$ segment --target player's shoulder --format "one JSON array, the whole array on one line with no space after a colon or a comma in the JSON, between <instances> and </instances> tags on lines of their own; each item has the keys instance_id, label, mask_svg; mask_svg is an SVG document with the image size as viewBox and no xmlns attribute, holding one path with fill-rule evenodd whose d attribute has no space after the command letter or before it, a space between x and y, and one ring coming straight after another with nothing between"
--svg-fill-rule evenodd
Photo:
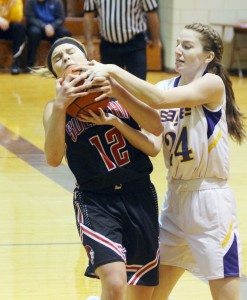
<instances>
[{"instance_id":1,"label":"player's shoulder","mask_svg":"<svg viewBox=\"0 0 247 300\"><path fill-rule=\"evenodd\" d=\"M220 102L222 102L224 98L225 90L225 84L222 78L218 75L210 73L206 73L205 75L200 78L202 86L204 90L210 91L211 95L214 95L214 98L215 96L217 103L221 98ZM212 100L214 99L212 98L211 98Z\"/></svg>"},{"instance_id":2,"label":"player's shoulder","mask_svg":"<svg viewBox=\"0 0 247 300\"><path fill-rule=\"evenodd\" d=\"M202 78L203 78L210 82L210 83L217 84L220 86L224 86L224 83L221 77L218 75L210 73L206 73Z\"/></svg>"}]
</instances>

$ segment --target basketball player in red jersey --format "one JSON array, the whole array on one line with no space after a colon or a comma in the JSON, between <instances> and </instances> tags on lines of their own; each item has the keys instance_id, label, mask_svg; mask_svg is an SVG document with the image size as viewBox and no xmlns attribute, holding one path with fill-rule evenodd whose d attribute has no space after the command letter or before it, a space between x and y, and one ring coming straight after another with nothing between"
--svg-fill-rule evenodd
<instances>
[{"instance_id":1,"label":"basketball player in red jersey","mask_svg":"<svg viewBox=\"0 0 247 300\"><path fill-rule=\"evenodd\" d=\"M89 258L89 264L85 272L86 276L100 278L102 289L101 300L127 300L151 299L154 287L158 284L158 267L159 261L158 238L158 214L157 195L154 187L150 180L150 174L153 168L148 155L156 157L161 147L161 136L163 128L157 111L138 101L136 108L131 117L115 98L127 98L133 97L116 83L112 83L112 97L105 112L101 109L98 115L92 112L90 117L81 115L79 119L69 116L66 112L67 108L77 97L88 94L81 86L77 86L78 82L83 81L85 75L68 75L63 82L61 76L69 66L87 63L86 52L82 44L71 38L64 38L58 40L53 44L49 53L47 63L49 69L57 79L56 84L56 98L45 106L43 119L45 131L45 153L48 164L55 167L59 165L65 155L69 166L76 179L77 184L74 193L74 206L78 231L81 239ZM156 129L151 133L141 130L140 126L146 130L150 130L150 118L152 118L152 127ZM107 82L104 80L102 89L107 89ZM138 105L142 106L142 114L138 109Z\"/></svg>"}]
</instances>

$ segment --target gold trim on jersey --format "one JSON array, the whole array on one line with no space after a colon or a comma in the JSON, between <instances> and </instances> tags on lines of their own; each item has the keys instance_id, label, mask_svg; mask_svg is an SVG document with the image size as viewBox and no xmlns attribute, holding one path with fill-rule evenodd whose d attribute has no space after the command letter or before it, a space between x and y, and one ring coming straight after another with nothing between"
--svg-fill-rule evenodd
<instances>
[{"instance_id":1,"label":"gold trim on jersey","mask_svg":"<svg viewBox=\"0 0 247 300\"><path fill-rule=\"evenodd\" d=\"M221 129L215 139L216 140L211 141L213 142L208 146L208 152L209 152L218 144L219 140L222 136L222 132Z\"/></svg>"}]
</instances>

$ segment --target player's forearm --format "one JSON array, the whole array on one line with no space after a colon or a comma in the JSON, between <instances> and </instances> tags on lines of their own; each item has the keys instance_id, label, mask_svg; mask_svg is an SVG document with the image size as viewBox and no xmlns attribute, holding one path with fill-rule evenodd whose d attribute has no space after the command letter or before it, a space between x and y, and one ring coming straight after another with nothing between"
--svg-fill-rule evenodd
<instances>
[{"instance_id":1,"label":"player's forearm","mask_svg":"<svg viewBox=\"0 0 247 300\"><path fill-rule=\"evenodd\" d=\"M155 143L155 139L149 138L149 136L144 134L143 132L135 129L131 127L125 123L120 119L117 119L115 126L128 141L136 148L140 150L146 154L153 157L157 155L159 153L160 149Z\"/></svg>"},{"instance_id":2,"label":"player's forearm","mask_svg":"<svg viewBox=\"0 0 247 300\"><path fill-rule=\"evenodd\" d=\"M114 78L118 83L130 93L138 99L152 107L156 109L159 109L162 102L162 92L157 89L154 85L135 76L123 69L115 65L105 65L106 70L110 77Z\"/></svg>"},{"instance_id":3,"label":"player's forearm","mask_svg":"<svg viewBox=\"0 0 247 300\"><path fill-rule=\"evenodd\" d=\"M58 108L53 106L53 110L51 114L48 118L44 117L45 137L45 154L47 161L48 164L55 167L61 164L65 151L65 112Z\"/></svg>"},{"instance_id":4,"label":"player's forearm","mask_svg":"<svg viewBox=\"0 0 247 300\"><path fill-rule=\"evenodd\" d=\"M112 81L112 89L115 95L115 98L121 103L136 122L144 129L152 133L157 136L163 132L163 128L158 111L152 108L144 103L140 101L115 81Z\"/></svg>"}]
</instances>

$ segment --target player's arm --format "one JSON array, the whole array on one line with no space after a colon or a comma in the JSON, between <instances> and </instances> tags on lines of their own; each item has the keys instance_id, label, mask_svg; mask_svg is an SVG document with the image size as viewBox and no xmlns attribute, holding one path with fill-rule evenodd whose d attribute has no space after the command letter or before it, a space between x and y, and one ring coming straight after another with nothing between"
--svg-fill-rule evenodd
<instances>
[{"instance_id":1,"label":"player's arm","mask_svg":"<svg viewBox=\"0 0 247 300\"><path fill-rule=\"evenodd\" d=\"M97 91L103 93L98 97L94 100L101 99L107 97L113 97L119 101L132 117L142 128L155 135L158 136L163 132L163 126L161 122L159 112L146 104L139 100L130 93L115 80L110 77L108 81L105 76L99 76L93 81L96 87L88 85L88 83L83 84L83 86L89 88L89 92L93 92Z\"/></svg>"},{"instance_id":2,"label":"player's arm","mask_svg":"<svg viewBox=\"0 0 247 300\"><path fill-rule=\"evenodd\" d=\"M162 139L161 135L157 136L150 133L144 130L138 130L130 126L114 115L109 113L105 113L101 108L100 110L100 114L96 114L89 110L90 116L79 113L78 119L85 122L93 123L97 125L109 125L113 126L118 129L123 136L136 148L142 151L146 154L150 156L156 156L159 152L161 148L162 143Z\"/></svg>"},{"instance_id":3,"label":"player's arm","mask_svg":"<svg viewBox=\"0 0 247 300\"><path fill-rule=\"evenodd\" d=\"M118 120L115 125L115 126L128 141L136 148L140 150L149 156L154 157L160 152L162 145L162 133L158 136L157 136L148 132L143 129L140 131L135 129L131 127L125 123L120 119L118 119Z\"/></svg>"},{"instance_id":4,"label":"player's arm","mask_svg":"<svg viewBox=\"0 0 247 300\"><path fill-rule=\"evenodd\" d=\"M120 67L111 64L105 65L92 61L93 66L84 66L84 70L88 73L88 80L96 81L98 76L112 77L125 89L138 99L156 109L167 108L191 107L199 105L208 105L209 108L213 109L218 107L223 102L224 88L224 84L222 80L219 76L212 74L207 74L199 78L188 84L172 89L164 91L158 88L152 84L139 78L138 78ZM104 97L103 93L99 98ZM123 100L119 101L124 105Z\"/></svg>"},{"instance_id":5,"label":"player's arm","mask_svg":"<svg viewBox=\"0 0 247 300\"><path fill-rule=\"evenodd\" d=\"M188 84L172 89L167 90L165 91L161 90L152 84L138 78L126 71L122 69L118 72L112 71L108 73L125 88L136 97L145 103L156 109L168 108L191 107L199 105L207 105L211 109L216 109L222 104L224 92L224 84L222 80L219 76L212 74L208 74L199 78Z\"/></svg>"},{"instance_id":6,"label":"player's arm","mask_svg":"<svg viewBox=\"0 0 247 300\"><path fill-rule=\"evenodd\" d=\"M159 112L148 105L139 100L114 80L110 80L111 82L112 91L113 97L117 99L123 106L137 123L144 129L149 132L157 136L163 133L163 126L161 122Z\"/></svg>"},{"instance_id":7,"label":"player's arm","mask_svg":"<svg viewBox=\"0 0 247 300\"><path fill-rule=\"evenodd\" d=\"M47 104L44 111L43 118L43 123L45 131L45 142L44 147L46 159L48 164L54 167L60 165L64 156L65 152L65 119L66 117L65 110L60 107L53 101Z\"/></svg>"},{"instance_id":8,"label":"player's arm","mask_svg":"<svg viewBox=\"0 0 247 300\"><path fill-rule=\"evenodd\" d=\"M55 100L48 103L45 108L43 116L43 122L45 130L45 146L44 144L46 158L49 165L54 166L58 166L61 162L64 156L65 150L65 134L66 112L67 107L78 97L82 96L87 93L83 92L80 86L76 86L80 80L80 75L71 80L70 76L66 76L65 80L60 79L56 80L56 96Z\"/></svg>"}]
</instances>

